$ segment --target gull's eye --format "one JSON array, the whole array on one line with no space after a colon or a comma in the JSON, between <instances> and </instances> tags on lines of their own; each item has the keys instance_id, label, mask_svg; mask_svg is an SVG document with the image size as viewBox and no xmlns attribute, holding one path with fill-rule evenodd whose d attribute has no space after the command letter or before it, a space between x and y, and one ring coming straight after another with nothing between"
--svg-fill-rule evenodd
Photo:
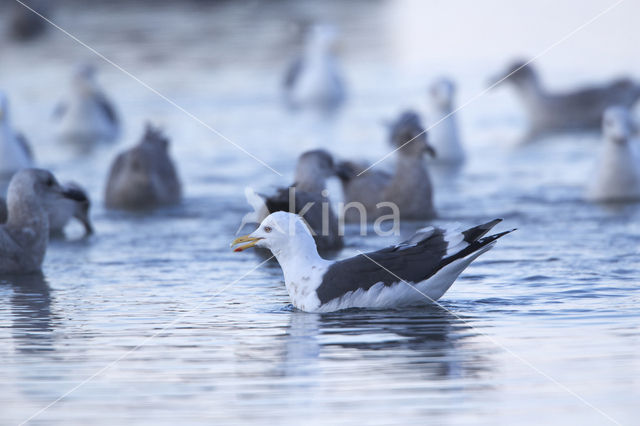
<instances>
[{"instance_id":1,"label":"gull's eye","mask_svg":"<svg viewBox=\"0 0 640 426\"><path fill-rule=\"evenodd\" d=\"M272 229L270 226L266 226L263 228L264 232L269 233L273 230Z\"/></svg>"},{"instance_id":2,"label":"gull's eye","mask_svg":"<svg viewBox=\"0 0 640 426\"><path fill-rule=\"evenodd\" d=\"M46 184L49 188L50 187L54 185L54 181L52 177L49 177L46 182Z\"/></svg>"}]
</instances>

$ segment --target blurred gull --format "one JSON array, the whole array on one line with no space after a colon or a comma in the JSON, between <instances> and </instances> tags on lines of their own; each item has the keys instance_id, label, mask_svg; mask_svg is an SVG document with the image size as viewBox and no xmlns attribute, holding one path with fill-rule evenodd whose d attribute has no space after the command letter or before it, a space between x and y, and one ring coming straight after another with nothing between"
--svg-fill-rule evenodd
<instances>
[{"instance_id":1,"label":"blurred gull","mask_svg":"<svg viewBox=\"0 0 640 426\"><path fill-rule=\"evenodd\" d=\"M640 85L628 79L619 79L604 85L583 88L563 93L551 93L546 90L541 83L537 73L530 64L526 65L521 61L513 64L503 76L495 80L499 81L512 73L505 81L513 84L525 108L530 122L530 126L528 138L531 139L546 134L561 132L585 130L595 130L600 126L602 115L607 107L618 105L630 108L640 97Z\"/></svg>"},{"instance_id":2,"label":"blurred gull","mask_svg":"<svg viewBox=\"0 0 640 426\"><path fill-rule=\"evenodd\" d=\"M356 207L349 207L349 203L360 203L365 210L368 221L372 221L383 215L389 215L389 209L378 205L384 202L395 204L399 210L400 218L412 220L426 220L434 218L436 214L433 204L433 191L431 181L423 159L425 152L435 156L434 149L427 143L427 135L416 113L410 111L402 114L391 127L391 143L396 149L396 167L393 175L380 170L370 169L358 176L365 168L352 162L343 162L338 167L346 204L344 213L346 222L359 222L361 214Z\"/></svg>"},{"instance_id":3,"label":"blurred gull","mask_svg":"<svg viewBox=\"0 0 640 426\"><path fill-rule=\"evenodd\" d=\"M47 211L47 205L54 205L64 198L81 201L83 197L73 189L62 187L51 173L45 170L37 169L23 169L14 175L9 186L7 200L8 216L7 223L0 226L0 274L23 274L40 272L49 239L49 223Z\"/></svg>"},{"instance_id":4,"label":"blurred gull","mask_svg":"<svg viewBox=\"0 0 640 426\"><path fill-rule=\"evenodd\" d=\"M12 39L19 41L26 41L31 40L43 34L47 28L48 23L35 13L18 2L11 2L10 11L9 34ZM29 0L28 4L30 8L34 10L38 13L44 15L48 12L48 7L53 2L41 0Z\"/></svg>"},{"instance_id":5,"label":"blurred gull","mask_svg":"<svg viewBox=\"0 0 640 426\"><path fill-rule=\"evenodd\" d=\"M465 159L465 153L460 141L457 122L457 118L452 114L455 91L455 86L453 82L446 78L440 78L432 83L429 89L429 117L432 125L429 129L429 140L437 153L437 157L432 162L449 165L459 165L463 163Z\"/></svg>"},{"instance_id":6,"label":"blurred gull","mask_svg":"<svg viewBox=\"0 0 640 426\"><path fill-rule=\"evenodd\" d=\"M146 209L165 205L178 204L181 199L181 185L174 165L168 153L169 141L159 130L148 124L144 136L138 145L119 154L111 165L106 188L106 206L110 208L129 209Z\"/></svg>"},{"instance_id":7,"label":"blurred gull","mask_svg":"<svg viewBox=\"0 0 640 426\"><path fill-rule=\"evenodd\" d=\"M298 214L302 213L302 217L311 230L318 249L322 251L336 250L343 247L343 239L339 232L338 218L331 207L326 189L326 180L336 174L333 158L327 151L318 149L305 152L298 159L295 176L295 182L289 187L279 189L275 195L262 198L261 200L265 208L259 209L257 214L252 221L259 224L268 214L278 211L284 211Z\"/></svg>"},{"instance_id":8,"label":"blurred gull","mask_svg":"<svg viewBox=\"0 0 640 426\"><path fill-rule=\"evenodd\" d=\"M604 143L598 162L596 172L592 175L592 179L587 187L586 198L591 201L608 202L640 201L640 159L637 154L637 141L632 137L638 130L628 109L621 107L609 107L605 112L602 124Z\"/></svg>"},{"instance_id":9,"label":"blurred gull","mask_svg":"<svg viewBox=\"0 0 640 426\"><path fill-rule=\"evenodd\" d=\"M86 236L93 234L93 228L89 217L90 201L86 192L81 186L73 182L70 182L62 186L65 191L75 193L74 199L62 198L56 200L52 203L45 203L44 206L47 212L49 221L49 228L51 235L62 235L66 225L74 218L81 222L84 227ZM3 198L0 198L0 224L6 222L8 213L6 202Z\"/></svg>"},{"instance_id":10,"label":"blurred gull","mask_svg":"<svg viewBox=\"0 0 640 426\"><path fill-rule=\"evenodd\" d=\"M385 309L428 304L442 297L464 269L479 256L492 248L498 238L512 231L507 231L482 238L501 220L498 219L462 232L430 227L421 229L408 241L373 252L337 261L325 260L319 255L310 232L299 216L284 212L276 212L267 217L253 233L236 239L231 245L244 244L234 249L240 252L253 246L271 249L283 271L286 287L294 307L307 312L328 312L350 308L364 308Z\"/></svg>"},{"instance_id":11,"label":"blurred gull","mask_svg":"<svg viewBox=\"0 0 640 426\"><path fill-rule=\"evenodd\" d=\"M287 103L294 108L310 108L328 112L334 110L341 105L345 98L344 84L338 68L337 61L332 52L336 38L336 30L331 26L324 24L315 24L309 30L302 55L292 63L287 71L284 82L285 96Z\"/></svg>"},{"instance_id":12,"label":"blurred gull","mask_svg":"<svg viewBox=\"0 0 640 426\"><path fill-rule=\"evenodd\" d=\"M70 143L84 149L89 149L98 143L115 141L119 135L120 125L116 111L112 104L100 88L95 79L96 70L93 66L85 64L77 68L72 78L69 97L59 104L54 112L57 128L56 133L58 140Z\"/></svg>"},{"instance_id":13,"label":"blurred gull","mask_svg":"<svg viewBox=\"0 0 640 426\"><path fill-rule=\"evenodd\" d=\"M32 152L24 136L14 131L11 125L8 99L4 93L0 91L0 195L4 193L13 174L23 168L31 167L33 163Z\"/></svg>"}]
</instances>

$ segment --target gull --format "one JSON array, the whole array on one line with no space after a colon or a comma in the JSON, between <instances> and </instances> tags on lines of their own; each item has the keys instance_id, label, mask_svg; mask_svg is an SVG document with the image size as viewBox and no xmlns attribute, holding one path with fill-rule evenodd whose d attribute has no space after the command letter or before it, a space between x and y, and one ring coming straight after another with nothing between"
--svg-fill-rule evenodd
<instances>
[{"instance_id":1,"label":"gull","mask_svg":"<svg viewBox=\"0 0 640 426\"><path fill-rule=\"evenodd\" d=\"M91 235L94 231L89 217L90 201L86 192L81 186L73 182L62 185L65 191L75 194L74 199L64 198L57 199L53 202L44 204L48 216L50 235L62 235L65 227L72 218L76 218L84 227L85 231L85 235ZM0 197L0 224L5 223L8 217L7 201Z\"/></svg>"},{"instance_id":2,"label":"gull","mask_svg":"<svg viewBox=\"0 0 640 426\"><path fill-rule=\"evenodd\" d=\"M106 206L110 208L136 210L176 204L180 202L182 195L181 184L175 167L168 153L169 139L149 123L139 144L119 154L112 163L107 181L105 196Z\"/></svg>"},{"instance_id":3,"label":"gull","mask_svg":"<svg viewBox=\"0 0 640 426\"><path fill-rule=\"evenodd\" d=\"M607 107L618 105L630 108L640 97L640 85L627 78L615 80L609 83L576 89L572 91L553 93L544 88L535 69L529 64L522 62L515 62L502 77L495 79L499 82L503 80L513 84L525 108L530 124L528 139L532 139L548 134L571 131L594 130L600 126L603 113Z\"/></svg>"},{"instance_id":4,"label":"gull","mask_svg":"<svg viewBox=\"0 0 640 426\"><path fill-rule=\"evenodd\" d=\"M332 26L325 24L314 24L309 30L305 43L303 54L291 63L286 73L284 83L285 99L292 108L309 108L329 112L338 108L343 102L345 98L345 93L343 80L340 74L336 59L332 52L336 38L336 31Z\"/></svg>"},{"instance_id":5,"label":"gull","mask_svg":"<svg viewBox=\"0 0 640 426\"><path fill-rule=\"evenodd\" d=\"M54 112L54 117L57 126L56 135L59 141L69 143L84 149L91 149L95 144L115 141L119 135L120 127L119 119L114 107L97 83L95 77L96 71L94 67L84 63L75 70L71 83L70 92L68 98L57 106Z\"/></svg>"},{"instance_id":6,"label":"gull","mask_svg":"<svg viewBox=\"0 0 640 426\"><path fill-rule=\"evenodd\" d=\"M343 162L339 164L339 174L344 194L345 207L343 213L346 222L359 222L365 214L368 222L390 213L385 207L397 207L400 219L417 220L425 220L432 219L437 215L433 203L433 190L431 180L423 159L426 152L435 157L435 150L427 141L427 135L416 112L409 111L402 114L391 127L391 144L397 149L395 170L393 174L378 170L371 169L361 173L364 168L353 162Z\"/></svg>"},{"instance_id":7,"label":"gull","mask_svg":"<svg viewBox=\"0 0 640 426\"><path fill-rule=\"evenodd\" d=\"M435 163L454 166L462 164L465 160L465 153L460 140L458 128L457 119L454 113L454 106L455 84L450 80L446 78L439 78L431 84L428 91L429 109L429 113L430 121L435 124L429 127L429 140L438 156L430 161Z\"/></svg>"},{"instance_id":8,"label":"gull","mask_svg":"<svg viewBox=\"0 0 640 426\"><path fill-rule=\"evenodd\" d=\"M629 110L623 107L610 107L605 111L602 122L602 129L604 142L595 173L592 174L592 179L586 188L586 198L591 201L609 202L640 201L640 159L637 154L637 140L634 141L634 134L638 132L637 126L634 122Z\"/></svg>"},{"instance_id":9,"label":"gull","mask_svg":"<svg viewBox=\"0 0 640 426\"><path fill-rule=\"evenodd\" d=\"M320 257L310 232L299 216L284 212L277 212L268 216L253 233L236 239L231 245L243 244L233 250L240 251L256 246L270 249L283 270L286 288L294 307L306 312L329 312L350 308L395 308L430 303L442 297L463 270L476 258L492 248L497 239L512 231L482 237L501 220L497 219L462 232L452 232L439 228L430 227L419 230L413 237L403 243L376 251L337 261L330 261Z\"/></svg>"},{"instance_id":10,"label":"gull","mask_svg":"<svg viewBox=\"0 0 640 426\"><path fill-rule=\"evenodd\" d=\"M47 206L58 203L63 198L79 201L83 199L82 195L72 188L65 188L61 186L51 172L41 169L22 169L13 176L9 185L7 197L7 204L8 216L6 224L0 225L0 274L27 274L39 272L44 259L49 239L49 224Z\"/></svg>"}]
</instances>

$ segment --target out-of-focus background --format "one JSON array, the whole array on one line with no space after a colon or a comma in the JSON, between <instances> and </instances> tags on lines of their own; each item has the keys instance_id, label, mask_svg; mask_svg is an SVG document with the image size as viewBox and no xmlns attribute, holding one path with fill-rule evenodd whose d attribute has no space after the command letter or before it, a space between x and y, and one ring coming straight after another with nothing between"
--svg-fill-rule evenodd
<instances>
[{"instance_id":1,"label":"out-of-focus background","mask_svg":"<svg viewBox=\"0 0 640 426\"><path fill-rule=\"evenodd\" d=\"M609 416L623 424L633 424L638 414L640 363L639 207L635 204L607 206L586 203L581 197L602 143L598 133L555 137L522 146L517 142L526 125L521 105L509 87L500 87L476 98L513 59L540 56L534 63L549 89L564 90L625 75L640 80L640 57L636 50L638 4L627 0L595 19L615 1L461 2L405 0L383 1L46 1L45 14L64 31L48 26L41 36L21 43L5 37L13 1L4 0L0 6L0 87L10 98L13 124L31 140L38 165L53 170L61 179L82 181L93 199L94 238L52 241L44 267L44 278L34 282L0 280L0 424L19 424L139 344L143 345L34 418L32 424L173 424L177 423L372 424L607 424ZM388 152L386 121L408 107L424 113L428 83L445 74L457 83L456 104L474 100L457 114L469 161L458 174L434 174L438 224L472 225L499 216L518 231L472 265L445 296L442 308L309 315L291 309L278 264L268 264L235 283L262 260L250 254L233 254L228 248L243 215L250 210L243 196L247 185L264 191L292 182L296 156L308 148L325 147L339 157L375 161ZM147 119L163 127L171 140L171 151L184 184L183 204L146 215L109 212L102 205L107 170L116 153L137 142ZM286 66L301 49L301 26L322 20L338 28L338 52L349 95L343 110L323 124L283 107L281 85ZM88 61L97 66L99 82L119 110L124 130L118 143L81 156L54 141L51 111L67 90L74 67ZM340 257L398 242L399 237L361 237L352 229ZM280 177L207 128L211 127L282 173ZM425 224L403 224L405 236ZM392 168L392 157L379 167ZM102 61L91 48L114 63Z\"/></svg>"}]
</instances>

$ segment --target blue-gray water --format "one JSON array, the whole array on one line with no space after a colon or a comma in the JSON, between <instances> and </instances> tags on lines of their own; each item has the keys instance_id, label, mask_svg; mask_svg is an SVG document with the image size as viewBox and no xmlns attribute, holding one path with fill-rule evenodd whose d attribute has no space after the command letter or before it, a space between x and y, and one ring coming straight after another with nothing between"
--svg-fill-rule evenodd
<instances>
[{"instance_id":1,"label":"blue-gray water","mask_svg":"<svg viewBox=\"0 0 640 426\"><path fill-rule=\"evenodd\" d=\"M434 77L448 72L459 82L459 105L483 90L489 77L514 55L536 55L612 3L597 1L512 6L495 1L471 8L463 17L454 6L405 1L319 5L309 2L231 2L216 6L135 5L58 9L55 22L283 174L276 175L130 77L98 59L103 85L116 102L127 126L119 144L78 159L51 139L51 112L75 63L96 57L53 28L43 40L22 46L0 41L0 86L11 95L14 123L33 140L39 165L53 169L62 180L73 179L86 183L94 200L95 237L83 241L52 241L44 266L44 278L0 279L0 424L19 424L34 415L31 424L447 424L610 424L608 416L623 424L637 424L640 395L640 248L640 206L598 206L580 200L599 146L598 135L564 137L519 147L512 142L523 129L523 118L512 92L502 88L477 99L458 114L471 161L460 173L436 176L436 202L441 218L435 223L471 225L499 216L506 220L501 229L519 228L466 270L437 307L392 311L351 311L320 315L296 312L289 304L279 266L267 263L245 276L263 260L252 253L233 254L228 247L247 208L242 191L248 186L264 190L290 182L296 155L304 149L322 145L345 157L363 156L374 162L388 151L382 122L406 107L424 108L426 84ZM312 119L291 115L281 107L278 85L295 37L291 16L336 20L341 29L343 66L349 80L350 102L331 128L320 131ZM141 215L105 211L101 200L108 166L116 152L136 142L146 118L165 126L187 192L182 206ZM631 51L638 5L624 3L538 60L546 81L555 88L627 72L640 78L640 58ZM361 237L352 229L340 258L398 241L399 237ZM404 234L425 224L404 224ZM71 239L81 233L79 227L70 228Z\"/></svg>"}]
</instances>

